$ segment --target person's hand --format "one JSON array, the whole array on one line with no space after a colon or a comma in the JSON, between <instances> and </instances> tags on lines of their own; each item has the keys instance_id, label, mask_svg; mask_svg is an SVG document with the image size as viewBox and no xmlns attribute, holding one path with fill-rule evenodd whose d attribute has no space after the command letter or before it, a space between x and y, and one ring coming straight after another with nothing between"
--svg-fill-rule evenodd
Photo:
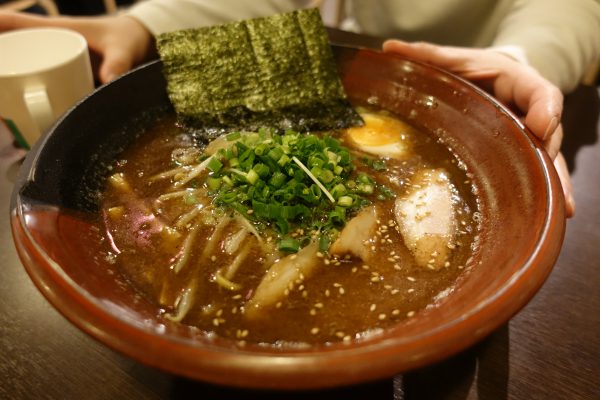
<instances>
[{"instance_id":1,"label":"person's hand","mask_svg":"<svg viewBox=\"0 0 600 400\"><path fill-rule=\"evenodd\" d=\"M57 27L71 29L78 32L84 36L92 53L98 58L94 64L94 73L101 83L105 83L110 81L140 63L148 59L154 52L154 39L148 30L135 19L127 16L93 17L46 17L14 12L0 12L0 32L23 28L46 27Z\"/></svg>"},{"instance_id":2,"label":"person's hand","mask_svg":"<svg viewBox=\"0 0 600 400\"><path fill-rule=\"evenodd\" d=\"M531 67L513 59L507 55L491 49L477 49L443 46L426 43L409 43L397 40L388 40L383 45L383 51L399 54L407 58L432 64L447 70L476 83L491 93L500 101L513 109L517 108L524 116L524 122L534 135L543 141L544 148L552 159L561 181L566 202L566 213L568 217L574 216L575 204L572 194L572 186L568 170L564 158L560 152L563 132L560 122L563 108L563 97L560 90Z\"/></svg>"}]
</instances>

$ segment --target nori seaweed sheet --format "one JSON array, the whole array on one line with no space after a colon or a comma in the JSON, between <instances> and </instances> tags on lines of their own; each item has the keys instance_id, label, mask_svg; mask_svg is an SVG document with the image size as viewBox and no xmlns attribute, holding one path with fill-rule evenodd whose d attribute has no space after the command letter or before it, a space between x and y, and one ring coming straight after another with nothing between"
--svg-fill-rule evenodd
<instances>
[{"instance_id":1,"label":"nori seaweed sheet","mask_svg":"<svg viewBox=\"0 0 600 400\"><path fill-rule=\"evenodd\" d=\"M334 129L363 124L362 120L351 106L344 92L319 11L315 8L216 26L170 32L158 36L157 45L168 85L167 90L180 120L186 125L200 131L209 138L225 130L253 130L266 126L281 129L294 129L300 131Z\"/></svg>"}]
</instances>

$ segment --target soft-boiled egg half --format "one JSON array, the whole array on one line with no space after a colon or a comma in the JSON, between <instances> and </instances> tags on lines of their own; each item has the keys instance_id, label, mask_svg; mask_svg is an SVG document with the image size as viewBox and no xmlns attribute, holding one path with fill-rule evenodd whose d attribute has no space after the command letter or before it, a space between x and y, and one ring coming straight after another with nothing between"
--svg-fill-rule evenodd
<instances>
[{"instance_id":1,"label":"soft-boiled egg half","mask_svg":"<svg viewBox=\"0 0 600 400\"><path fill-rule=\"evenodd\" d=\"M379 114L373 114L366 112L359 112L364 121L364 125L360 127L353 127L346 130L345 135L346 139L354 145L358 150L370 154L398 159L404 158L408 153L412 128L408 125L393 117Z\"/></svg>"}]
</instances>

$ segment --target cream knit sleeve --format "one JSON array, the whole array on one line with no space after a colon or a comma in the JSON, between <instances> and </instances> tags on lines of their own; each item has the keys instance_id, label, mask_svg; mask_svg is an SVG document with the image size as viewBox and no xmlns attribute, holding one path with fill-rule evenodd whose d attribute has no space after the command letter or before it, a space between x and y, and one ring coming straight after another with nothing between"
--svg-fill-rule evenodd
<instances>
[{"instance_id":1,"label":"cream knit sleeve","mask_svg":"<svg viewBox=\"0 0 600 400\"><path fill-rule=\"evenodd\" d=\"M170 0L148 0L136 4L127 11L127 15L134 17L140 22L154 35L175 30L207 26L231 21L264 16L289 11L298 8L310 6L311 1L304 0Z\"/></svg>"},{"instance_id":2,"label":"cream knit sleeve","mask_svg":"<svg viewBox=\"0 0 600 400\"><path fill-rule=\"evenodd\" d=\"M535 68L545 77L567 93L575 88L589 68L597 64L600 59L600 1L594 0L516 0L510 11L500 24L493 46L517 46L522 48L529 64Z\"/></svg>"}]
</instances>

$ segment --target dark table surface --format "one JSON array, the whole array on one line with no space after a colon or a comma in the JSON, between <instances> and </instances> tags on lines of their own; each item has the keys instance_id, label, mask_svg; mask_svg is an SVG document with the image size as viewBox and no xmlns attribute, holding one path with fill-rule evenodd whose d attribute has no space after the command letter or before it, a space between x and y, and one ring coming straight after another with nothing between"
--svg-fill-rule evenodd
<instances>
[{"instance_id":1,"label":"dark table surface","mask_svg":"<svg viewBox=\"0 0 600 400\"><path fill-rule=\"evenodd\" d=\"M361 385L314 392L263 392L219 387L178 377L138 363L109 349L77 329L49 305L29 279L16 254L9 227L9 201L12 183L24 152L14 149L8 134L0 135L0 399L153 399L176 398L221 399L306 399L310 398L341 399L600 399L600 141L600 88L582 86L566 98L564 119L566 136L563 147L572 175L577 206L576 216L569 220L561 254L550 277L530 303L508 323L477 345L441 363L384 380ZM368 40L363 45L378 44Z\"/></svg>"}]
</instances>

